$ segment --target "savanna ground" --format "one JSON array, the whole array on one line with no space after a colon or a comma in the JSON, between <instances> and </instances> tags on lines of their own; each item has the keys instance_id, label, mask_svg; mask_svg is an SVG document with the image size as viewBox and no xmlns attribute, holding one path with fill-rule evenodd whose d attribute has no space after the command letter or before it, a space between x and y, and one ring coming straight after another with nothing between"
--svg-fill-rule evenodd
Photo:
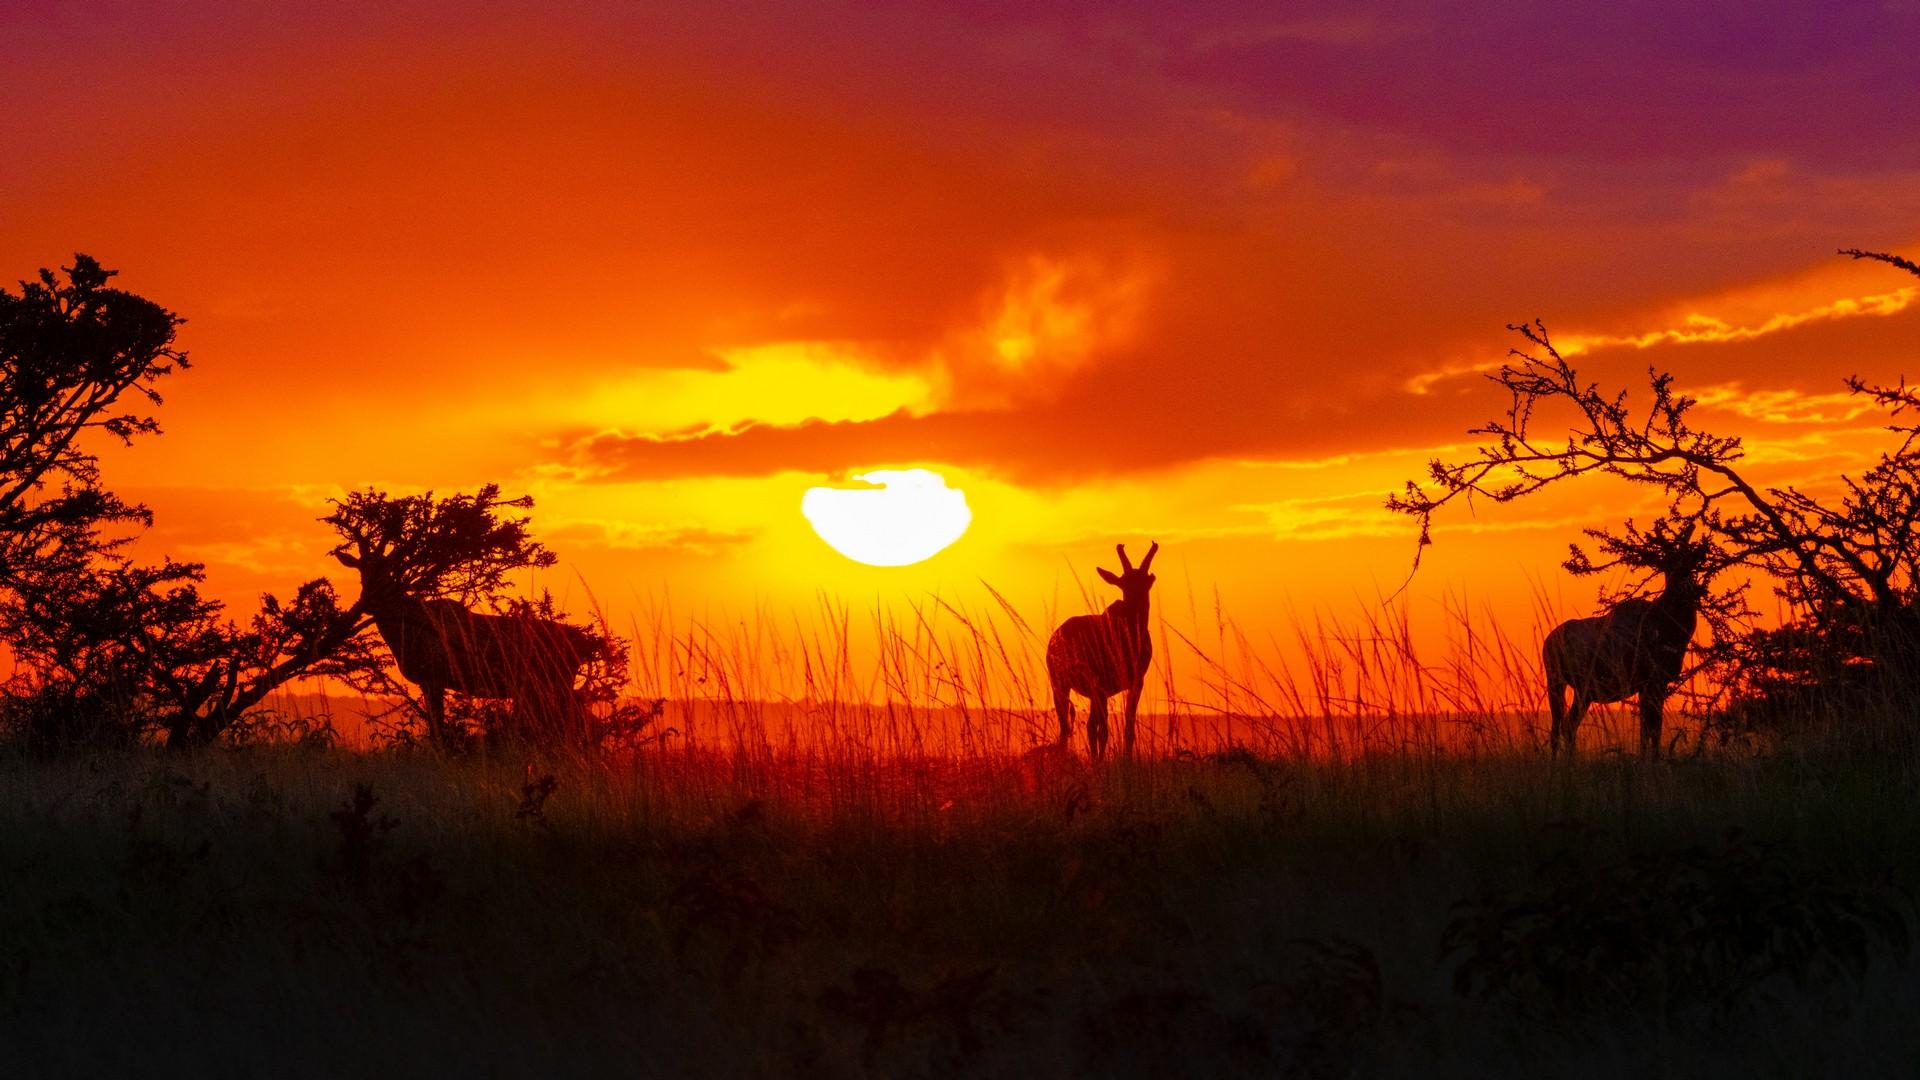
<instances>
[{"instance_id":1,"label":"savanna ground","mask_svg":"<svg viewBox=\"0 0 1920 1080\"><path fill-rule=\"evenodd\" d=\"M0 1074L35 1075L948 1075L1898 1075L1920 1060L1920 975L1904 963L1920 860L1920 804L1910 743L1821 740L1818 749L1713 751L1650 765L1595 747L1570 770L1531 750L1379 753L1312 760L1234 750L1097 765L1049 752L914 759L839 745L804 751L702 750L666 743L594 763L282 744L67 760L0 758Z\"/></svg>"}]
</instances>

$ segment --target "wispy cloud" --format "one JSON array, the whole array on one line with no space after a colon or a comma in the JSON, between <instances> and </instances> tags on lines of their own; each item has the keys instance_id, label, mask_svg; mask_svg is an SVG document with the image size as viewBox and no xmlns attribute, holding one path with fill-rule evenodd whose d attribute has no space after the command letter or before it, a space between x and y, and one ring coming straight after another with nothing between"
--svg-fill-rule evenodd
<instances>
[{"instance_id":1,"label":"wispy cloud","mask_svg":"<svg viewBox=\"0 0 1920 1080\"><path fill-rule=\"evenodd\" d=\"M712 555L751 542L758 534L753 530L720 529L698 524L621 521L597 521L576 520L559 522L548 530L548 535L556 541L590 544L629 552L681 552L702 555Z\"/></svg>"},{"instance_id":2,"label":"wispy cloud","mask_svg":"<svg viewBox=\"0 0 1920 1080\"><path fill-rule=\"evenodd\" d=\"M1575 332L1554 334L1555 346L1563 356L1570 358L1611 350L1746 342L1812 325L1859 318L1896 316L1909 309L1920 296L1920 288L1906 287L1886 292L1841 298L1797 310L1776 313L1757 321L1739 322L1698 311L1680 316L1679 325L1626 333ZM1451 364L1407 378L1403 389L1414 395L1427 396L1442 382L1495 371L1507 361L1502 358ZM1728 406L1756 418L1771 418L1762 415L1769 405L1784 408L1789 404L1784 396L1755 405L1756 413L1736 405ZM1712 388L1701 393L1736 391L1754 397L1756 392L1738 390L1738 384ZM1830 405L1845 395L1818 398Z\"/></svg>"},{"instance_id":3,"label":"wispy cloud","mask_svg":"<svg viewBox=\"0 0 1920 1080\"><path fill-rule=\"evenodd\" d=\"M1234 506L1237 511L1261 514L1266 520L1257 532L1275 541L1325 541L1382 538L1406 539L1413 534L1409 518L1384 510L1379 491L1362 491L1333 496L1290 499ZM1465 518L1445 524L1448 533L1478 535L1541 531L1573 532L1596 523L1592 513L1546 515L1517 513L1495 519Z\"/></svg>"},{"instance_id":4,"label":"wispy cloud","mask_svg":"<svg viewBox=\"0 0 1920 1080\"><path fill-rule=\"evenodd\" d=\"M1836 424L1852 422L1876 408L1871 400L1850 392L1810 393L1792 389L1748 389L1740 381L1707 387L1693 392L1692 396L1703 406L1727 411L1748 419L1781 424Z\"/></svg>"},{"instance_id":5,"label":"wispy cloud","mask_svg":"<svg viewBox=\"0 0 1920 1080\"><path fill-rule=\"evenodd\" d=\"M1920 288L1908 288L1856 297L1845 297L1807 309L1777 313L1757 323L1738 325L1706 313L1687 313L1680 326L1656 329L1632 334L1599 334L1577 333L1558 337L1557 345L1563 355L1573 356L1605 349L1626 347L1642 349L1665 345L1713 344L1747 341L1818 322L1853 318L1894 316L1907 309L1920 294Z\"/></svg>"}]
</instances>

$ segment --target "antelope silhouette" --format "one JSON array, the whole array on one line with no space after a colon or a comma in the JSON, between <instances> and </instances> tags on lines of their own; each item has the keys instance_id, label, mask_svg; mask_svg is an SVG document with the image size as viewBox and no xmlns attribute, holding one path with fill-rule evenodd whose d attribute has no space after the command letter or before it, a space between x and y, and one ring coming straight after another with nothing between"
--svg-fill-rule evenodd
<instances>
[{"instance_id":1,"label":"antelope silhouette","mask_svg":"<svg viewBox=\"0 0 1920 1080\"><path fill-rule=\"evenodd\" d=\"M333 554L341 563L359 572L362 586L360 606L371 616L403 676L420 687L425 700L430 735L437 743L446 737L445 694L449 689L477 697L512 699L518 721L552 727L582 723L585 714L573 690L577 673L594 653L596 641L579 627L531 615L497 615L477 613L450 599L424 599L410 594L388 569L384 554L363 544L358 554L335 548Z\"/></svg>"},{"instance_id":2,"label":"antelope silhouette","mask_svg":"<svg viewBox=\"0 0 1920 1080\"><path fill-rule=\"evenodd\" d=\"M1682 670L1685 654L1697 625L1699 605L1704 592L1701 570L1707 553L1704 545L1691 544L1691 525L1679 538L1667 541L1656 565L1664 579L1662 593L1651 599L1637 597L1621 601L1605 614L1563 622L1548 635L1541 650L1551 715L1550 752L1557 757L1564 739L1569 758L1575 753L1578 728L1590 704L1618 702L1636 696L1640 715L1640 754L1648 759L1660 756L1664 703Z\"/></svg>"},{"instance_id":3,"label":"antelope silhouette","mask_svg":"<svg viewBox=\"0 0 1920 1080\"><path fill-rule=\"evenodd\" d=\"M1153 653L1148 626L1149 592L1156 579L1149 569L1159 547L1155 542L1138 567L1132 565L1123 545L1115 545L1123 572L1116 575L1103 568L1096 568L1102 579L1121 590L1122 598L1109 605L1102 614L1075 616L1064 620L1051 636L1045 656L1060 730L1059 745L1070 741L1073 715L1072 691L1082 694L1089 702L1087 732L1091 757L1103 758L1108 737L1107 705L1109 697L1123 690L1127 692L1122 743L1124 756L1132 757L1139 697Z\"/></svg>"}]
</instances>

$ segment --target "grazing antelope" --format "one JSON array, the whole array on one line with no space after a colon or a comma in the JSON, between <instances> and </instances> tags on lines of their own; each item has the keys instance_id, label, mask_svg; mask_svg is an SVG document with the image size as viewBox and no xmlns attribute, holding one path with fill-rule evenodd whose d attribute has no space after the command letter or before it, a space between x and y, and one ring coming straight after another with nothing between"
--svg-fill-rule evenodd
<instances>
[{"instance_id":1,"label":"grazing antelope","mask_svg":"<svg viewBox=\"0 0 1920 1080\"><path fill-rule=\"evenodd\" d=\"M580 724L585 716L573 689L577 673L593 654L596 641L577 626L529 615L494 615L472 612L455 601L414 597L389 571L382 553L363 546L357 555L338 548L332 553L343 564L358 571L362 582L361 605L372 617L404 677L421 688L428 713L429 734L437 743L445 737L445 693L449 689L477 697L512 699L519 723L533 722L549 730Z\"/></svg>"},{"instance_id":2,"label":"grazing antelope","mask_svg":"<svg viewBox=\"0 0 1920 1080\"><path fill-rule=\"evenodd\" d=\"M1685 655L1697 624L1699 603L1705 591L1700 571L1707 549L1688 543L1692 527L1668 548L1658 567L1664 578L1663 592L1653 598L1627 598L1602 615L1563 622L1548 635L1541 650L1551 714L1550 749L1558 757L1563 740L1570 758L1574 753L1578 728L1589 705L1637 697L1640 716L1640 754L1655 759L1660 754L1664 702L1681 672ZM1564 700L1567 689L1572 688L1571 703Z\"/></svg>"},{"instance_id":3,"label":"grazing antelope","mask_svg":"<svg viewBox=\"0 0 1920 1080\"><path fill-rule=\"evenodd\" d=\"M1062 622L1050 639L1045 657L1060 727L1059 744L1064 745L1070 740L1073 710L1070 692L1078 692L1089 700L1087 730L1091 755L1096 761L1104 755L1108 735L1107 706L1108 698L1124 689L1127 693L1123 733L1123 754L1132 757L1138 702L1152 655L1148 622L1150 590L1156 578L1148 571L1159 547L1156 541L1138 567L1132 566L1123 545L1115 545L1123 571L1118 576L1101 567L1097 570L1102 579L1121 590L1121 599L1109 605L1102 614L1074 616Z\"/></svg>"}]
</instances>

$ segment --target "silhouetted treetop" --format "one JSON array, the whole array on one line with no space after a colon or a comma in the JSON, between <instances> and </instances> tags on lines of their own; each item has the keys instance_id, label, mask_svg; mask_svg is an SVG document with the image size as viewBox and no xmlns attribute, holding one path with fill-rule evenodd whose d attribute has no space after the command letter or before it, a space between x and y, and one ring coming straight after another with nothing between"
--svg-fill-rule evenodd
<instances>
[{"instance_id":1,"label":"silhouetted treetop","mask_svg":"<svg viewBox=\"0 0 1920 1080\"><path fill-rule=\"evenodd\" d=\"M1653 486L1677 500L1692 502L1690 518L1727 491L1710 495L1704 476L1716 477L1738 489L1732 465L1745 455L1740 438L1696 430L1688 417L1696 400L1674 392L1672 374L1649 370L1647 402L1635 408L1626 389L1610 393L1583 379L1555 346L1543 322L1509 325L1528 345L1510 349L1507 362L1488 376L1506 392L1509 401L1504 414L1468 431L1483 440L1472 458L1460 462L1430 461L1426 482L1408 481L1401 493L1388 497L1387 509L1414 516L1419 525L1418 544L1430 545L1433 517L1451 503L1484 498L1504 504L1556 483L1588 475L1606 475Z\"/></svg>"},{"instance_id":2,"label":"silhouetted treetop","mask_svg":"<svg viewBox=\"0 0 1920 1080\"><path fill-rule=\"evenodd\" d=\"M44 268L34 280L22 281L18 295L0 288L0 580L10 579L26 565L60 559L83 562L109 545L99 537L99 526L121 522L146 523L150 517L144 507L125 503L100 486L96 457L82 444L85 433L100 432L124 442L159 430L157 421L141 407L126 408L122 400L131 394L147 407L159 405L158 380L187 364L186 354L173 346L180 317L148 299L106 286L115 273L83 253L60 276Z\"/></svg>"},{"instance_id":3,"label":"silhouetted treetop","mask_svg":"<svg viewBox=\"0 0 1920 1080\"><path fill-rule=\"evenodd\" d=\"M422 599L445 598L467 602L499 592L513 569L551 567L556 556L529 535L529 518L501 513L531 508L531 497L503 498L497 485L487 484L474 494L459 494L436 500L432 493L395 497L372 489L332 501L334 512L321 520L333 527L344 539L329 552L345 565L360 570L364 582L374 582Z\"/></svg>"}]
</instances>

